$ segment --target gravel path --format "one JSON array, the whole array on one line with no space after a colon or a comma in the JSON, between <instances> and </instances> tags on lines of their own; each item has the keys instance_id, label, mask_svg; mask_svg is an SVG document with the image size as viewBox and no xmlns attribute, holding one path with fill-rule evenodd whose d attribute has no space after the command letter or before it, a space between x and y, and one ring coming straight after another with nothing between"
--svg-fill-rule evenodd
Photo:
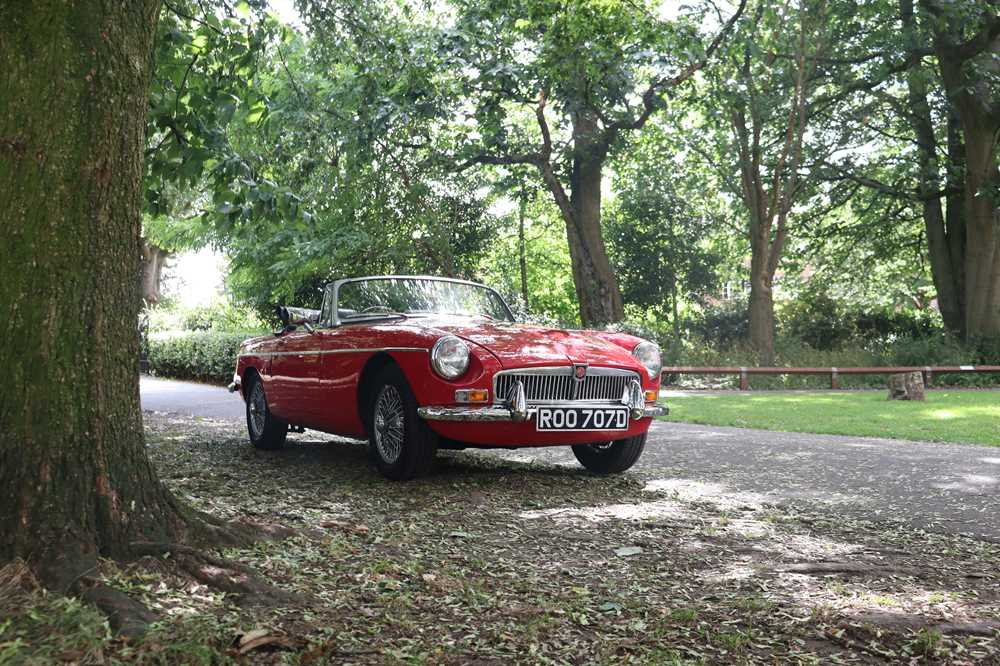
<instances>
[{"instance_id":1,"label":"gravel path","mask_svg":"<svg viewBox=\"0 0 1000 666\"><path fill-rule=\"evenodd\" d=\"M634 471L646 479L651 488L676 492L680 495L741 504L758 503L824 506L855 518L900 522L938 532L967 535L1000 543L1000 449L970 445L951 445L826 435L790 433L660 422L653 424L647 448ZM231 420L242 429L243 402L220 387L142 377L142 406L147 410ZM561 447L483 453L520 460L534 460L576 465L570 449Z\"/></svg>"}]
</instances>

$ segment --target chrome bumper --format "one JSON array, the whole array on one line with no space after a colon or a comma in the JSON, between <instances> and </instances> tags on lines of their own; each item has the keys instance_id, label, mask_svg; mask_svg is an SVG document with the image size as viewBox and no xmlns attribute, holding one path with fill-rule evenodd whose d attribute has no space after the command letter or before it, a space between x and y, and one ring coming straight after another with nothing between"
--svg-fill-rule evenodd
<instances>
[{"instance_id":1,"label":"chrome bumper","mask_svg":"<svg viewBox=\"0 0 1000 666\"><path fill-rule=\"evenodd\" d=\"M484 423L497 422L522 422L534 419L537 410L533 407L527 408L523 416L515 414L511 409L504 407L466 407L429 406L418 408L418 415L425 420L438 421ZM663 416L669 413L668 408L658 405L644 406L639 416L635 416L635 410L631 411L630 415L633 419ZM565 403L567 407L574 406L583 407L595 405Z\"/></svg>"},{"instance_id":2,"label":"chrome bumper","mask_svg":"<svg viewBox=\"0 0 1000 666\"><path fill-rule=\"evenodd\" d=\"M538 408L528 406L522 382L517 381L512 388L503 405L486 407L464 406L457 407L449 406L430 406L418 408L418 415L425 420L441 421L486 423L491 422L511 422L520 423L534 418ZM646 404L643 390L637 381L633 380L624 390L620 404L629 407L632 420L666 415L669 411L666 407ZM567 402L554 406L577 407L598 407L607 405Z\"/></svg>"}]
</instances>

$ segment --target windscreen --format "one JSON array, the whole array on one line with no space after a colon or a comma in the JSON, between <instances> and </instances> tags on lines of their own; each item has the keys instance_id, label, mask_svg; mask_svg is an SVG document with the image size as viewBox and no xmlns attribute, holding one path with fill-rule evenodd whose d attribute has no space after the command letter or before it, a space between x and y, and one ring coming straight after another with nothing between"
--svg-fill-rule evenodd
<instances>
[{"instance_id":1,"label":"windscreen","mask_svg":"<svg viewBox=\"0 0 1000 666\"><path fill-rule=\"evenodd\" d=\"M340 285L337 297L338 316L341 321L394 313L408 315L431 314L446 314L480 316L507 321L511 320L509 311L501 297L492 290L478 285L438 280L414 278L383 278L348 282Z\"/></svg>"}]
</instances>

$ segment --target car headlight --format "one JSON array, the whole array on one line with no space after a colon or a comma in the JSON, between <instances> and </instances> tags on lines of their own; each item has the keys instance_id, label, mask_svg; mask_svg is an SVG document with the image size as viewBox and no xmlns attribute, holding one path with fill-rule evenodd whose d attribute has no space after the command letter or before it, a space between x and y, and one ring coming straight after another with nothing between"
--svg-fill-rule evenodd
<instances>
[{"instance_id":1,"label":"car headlight","mask_svg":"<svg viewBox=\"0 0 1000 666\"><path fill-rule=\"evenodd\" d=\"M457 337L449 335L441 338L436 341L431 350L431 364L433 368L441 377L451 380L458 378L466 371L469 365L470 351L468 346L462 340Z\"/></svg>"},{"instance_id":2,"label":"car headlight","mask_svg":"<svg viewBox=\"0 0 1000 666\"><path fill-rule=\"evenodd\" d=\"M660 350L656 344L647 341L639 343L633 350L632 354L647 370L648 374L651 379L658 377L662 368L662 363Z\"/></svg>"}]
</instances>

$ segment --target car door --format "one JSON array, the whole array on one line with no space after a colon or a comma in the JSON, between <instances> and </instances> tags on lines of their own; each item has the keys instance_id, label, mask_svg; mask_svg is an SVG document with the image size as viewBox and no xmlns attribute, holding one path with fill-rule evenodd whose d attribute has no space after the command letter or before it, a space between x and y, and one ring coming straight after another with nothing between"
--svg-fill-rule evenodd
<instances>
[{"instance_id":1,"label":"car door","mask_svg":"<svg viewBox=\"0 0 1000 666\"><path fill-rule=\"evenodd\" d=\"M275 415L294 425L310 425L314 422L321 357L318 333L302 329L283 334L277 342L271 361L271 386L268 397L269 407Z\"/></svg>"}]
</instances>

